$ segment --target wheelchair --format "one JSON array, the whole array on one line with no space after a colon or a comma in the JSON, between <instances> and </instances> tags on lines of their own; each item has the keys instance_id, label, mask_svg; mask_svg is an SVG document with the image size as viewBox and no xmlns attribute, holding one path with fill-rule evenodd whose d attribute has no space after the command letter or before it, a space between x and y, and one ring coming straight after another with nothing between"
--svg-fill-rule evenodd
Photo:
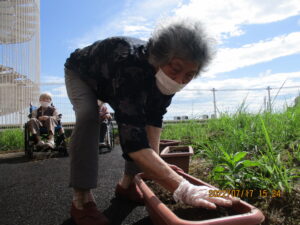
<instances>
[{"instance_id":1,"label":"wheelchair","mask_svg":"<svg viewBox=\"0 0 300 225\"><path fill-rule=\"evenodd\" d=\"M106 148L110 151L114 148L115 136L113 127L113 123L112 120L107 120L107 119L102 122L101 126L103 125L107 127L105 136L104 137L104 145L101 145L100 142L100 136L99 139L99 153L102 153L102 148Z\"/></svg>"},{"instance_id":2,"label":"wheelchair","mask_svg":"<svg viewBox=\"0 0 300 225\"><path fill-rule=\"evenodd\" d=\"M54 149L44 148L40 148L36 146L34 138L32 134L30 133L29 128L29 122L24 123L24 137L25 155L30 159L34 158L33 157L33 153L36 152L46 151L49 150L54 151L58 151L60 155L64 156L68 156L67 145L65 140L65 136L64 132L60 133L63 128L61 124L61 122L62 114L57 115L59 116L58 124L55 128L54 139L55 146ZM46 139L48 135L48 131L46 127L41 127L40 130L40 135L42 140ZM32 111L36 109L37 109L37 107L30 105L29 113L28 118L32 118Z\"/></svg>"}]
</instances>

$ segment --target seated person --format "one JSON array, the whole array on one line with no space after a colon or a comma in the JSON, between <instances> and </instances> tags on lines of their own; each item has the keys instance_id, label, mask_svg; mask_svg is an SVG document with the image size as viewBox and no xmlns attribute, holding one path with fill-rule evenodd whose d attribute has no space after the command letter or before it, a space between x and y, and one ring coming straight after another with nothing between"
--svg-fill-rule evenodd
<instances>
[{"instance_id":1,"label":"seated person","mask_svg":"<svg viewBox=\"0 0 300 225\"><path fill-rule=\"evenodd\" d=\"M36 143L38 147L48 147L53 149L54 147L54 136L55 128L58 124L59 116L57 110L51 105L52 99L51 94L49 93L42 93L39 98L40 103L40 107L32 111L32 116L29 122L29 130L34 137ZM47 140L45 144L41 139L40 134L40 128L43 127L47 128L48 134L48 138ZM59 132L63 132L62 130Z\"/></svg>"},{"instance_id":2,"label":"seated person","mask_svg":"<svg viewBox=\"0 0 300 225\"><path fill-rule=\"evenodd\" d=\"M110 119L112 119L112 118L106 105L104 104L106 103L100 103L99 105L100 123L100 141L99 145L101 146L105 146L105 145L104 141L107 130L107 124Z\"/></svg>"}]
</instances>

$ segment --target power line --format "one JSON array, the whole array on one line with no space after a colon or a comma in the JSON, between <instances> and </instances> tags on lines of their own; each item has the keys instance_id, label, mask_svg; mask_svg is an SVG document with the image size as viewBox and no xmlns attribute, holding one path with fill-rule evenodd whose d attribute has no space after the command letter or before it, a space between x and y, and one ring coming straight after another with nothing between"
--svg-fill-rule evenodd
<instances>
[{"instance_id":1,"label":"power line","mask_svg":"<svg viewBox=\"0 0 300 225\"><path fill-rule=\"evenodd\" d=\"M183 89L183 91L253 91L264 90L268 90L268 87L264 88L252 88L238 89L240 88L234 89L214 89L216 88L208 89ZM275 88L270 87L270 90L288 89L296 88L300 88L300 86L290 86L288 87L273 87Z\"/></svg>"}]
</instances>

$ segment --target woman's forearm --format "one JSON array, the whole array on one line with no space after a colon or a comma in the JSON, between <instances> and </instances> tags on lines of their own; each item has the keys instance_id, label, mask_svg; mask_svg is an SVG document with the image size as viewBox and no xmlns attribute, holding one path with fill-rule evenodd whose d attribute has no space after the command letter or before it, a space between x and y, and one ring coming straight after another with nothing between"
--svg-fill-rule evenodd
<instances>
[{"instance_id":1,"label":"woman's forearm","mask_svg":"<svg viewBox=\"0 0 300 225\"><path fill-rule=\"evenodd\" d=\"M141 169L149 178L155 181L165 188L166 189L173 193L176 190L183 178L180 176L169 167L167 163L160 158L158 154L157 154L151 149L142 149L142 150L135 152L129 153L129 155Z\"/></svg>"},{"instance_id":2,"label":"woman's forearm","mask_svg":"<svg viewBox=\"0 0 300 225\"><path fill-rule=\"evenodd\" d=\"M162 129L158 127L150 126L152 125L147 125L146 127L146 131L150 146L158 155L159 153L159 147L160 137Z\"/></svg>"}]
</instances>

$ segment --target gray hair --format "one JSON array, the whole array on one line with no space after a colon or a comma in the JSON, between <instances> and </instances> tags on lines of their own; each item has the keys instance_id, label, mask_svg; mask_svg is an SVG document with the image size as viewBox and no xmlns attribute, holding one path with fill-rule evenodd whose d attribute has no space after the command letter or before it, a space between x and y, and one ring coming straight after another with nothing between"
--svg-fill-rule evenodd
<instances>
[{"instance_id":1,"label":"gray hair","mask_svg":"<svg viewBox=\"0 0 300 225\"><path fill-rule=\"evenodd\" d=\"M213 39L207 37L206 33L204 32L202 24L198 21L189 19L190 20L182 20L182 19L178 21L172 20L168 23L163 23L155 29L148 43L149 58L148 59L149 63L156 67L159 67L167 64L172 58L176 57L185 60L193 62L199 65L199 69L197 75L194 76L197 77L201 71L204 71L206 67L212 59L213 55Z\"/></svg>"}]
</instances>

